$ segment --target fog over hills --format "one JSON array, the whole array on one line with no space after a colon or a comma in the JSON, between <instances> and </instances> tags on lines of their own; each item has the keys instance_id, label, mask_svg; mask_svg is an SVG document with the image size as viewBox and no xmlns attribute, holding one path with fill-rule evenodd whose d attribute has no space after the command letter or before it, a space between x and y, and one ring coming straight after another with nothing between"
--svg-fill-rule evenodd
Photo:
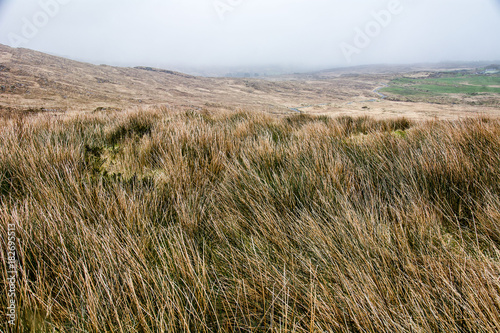
<instances>
[{"instance_id":1,"label":"fog over hills","mask_svg":"<svg viewBox=\"0 0 500 333\"><path fill-rule=\"evenodd\" d=\"M500 2L495 0L480 0L472 2L465 0L416 1L408 0L361 0L353 2L318 0L255 0L251 1L205 0L147 0L139 2L129 1L28 0L22 1L4 0L0 6L0 43L28 48L97 64L103 63L122 66L145 66L173 69L199 74L218 75L241 73L281 74L285 72L308 71L356 65L453 61L492 61L500 58L500 45L491 33L500 30Z\"/></svg>"}]
</instances>

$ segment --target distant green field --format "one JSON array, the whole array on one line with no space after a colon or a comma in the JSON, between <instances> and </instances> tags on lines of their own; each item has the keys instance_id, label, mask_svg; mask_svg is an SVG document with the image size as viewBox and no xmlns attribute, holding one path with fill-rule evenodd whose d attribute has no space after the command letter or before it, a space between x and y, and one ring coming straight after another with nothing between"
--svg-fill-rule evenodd
<instances>
[{"instance_id":1,"label":"distant green field","mask_svg":"<svg viewBox=\"0 0 500 333\"><path fill-rule=\"evenodd\" d=\"M483 75L473 75L455 74L448 77L436 78L421 78L417 79L411 78L400 78L392 81L389 87L382 89L381 92L407 96L436 96L448 94L467 94L471 95L482 94L500 94L500 75L489 76Z\"/></svg>"}]
</instances>

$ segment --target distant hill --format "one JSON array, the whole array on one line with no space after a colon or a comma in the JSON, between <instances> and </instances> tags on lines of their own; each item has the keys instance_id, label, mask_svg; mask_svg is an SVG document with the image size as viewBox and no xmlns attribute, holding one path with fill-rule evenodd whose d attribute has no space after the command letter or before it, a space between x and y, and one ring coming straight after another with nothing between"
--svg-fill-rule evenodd
<instances>
[{"instance_id":1,"label":"distant hill","mask_svg":"<svg viewBox=\"0 0 500 333\"><path fill-rule=\"evenodd\" d=\"M13 48L0 44L0 106L18 108L35 108L93 110L98 107L124 108L136 105L166 104L178 106L201 106L215 104L231 108L246 105L287 110L288 106L300 105L305 99L311 102L311 95L318 99L318 103L325 100L334 100L351 93L341 92L337 83L305 84L299 81L232 78L217 78L197 77L169 70L140 66L133 68L116 67L105 65L95 65L72 60L22 48ZM367 84L366 89L372 88ZM342 86L349 88L348 84Z\"/></svg>"},{"instance_id":2,"label":"distant hill","mask_svg":"<svg viewBox=\"0 0 500 333\"><path fill-rule=\"evenodd\" d=\"M488 70L500 70L500 65L492 64L493 65L486 66L485 69Z\"/></svg>"},{"instance_id":3,"label":"distant hill","mask_svg":"<svg viewBox=\"0 0 500 333\"><path fill-rule=\"evenodd\" d=\"M129 68L124 68L102 65L98 66L54 56L26 49L16 49L0 44L0 92L3 98L0 103L4 104L24 106L44 106L59 107L67 105L87 106L91 108L97 105L121 107L138 104L170 103L177 102L180 98L188 100L192 97L209 97L210 92L221 84L214 79L199 78L171 71L152 69L147 67Z\"/></svg>"},{"instance_id":4,"label":"distant hill","mask_svg":"<svg viewBox=\"0 0 500 333\"><path fill-rule=\"evenodd\" d=\"M170 75L175 75L187 78L195 78L195 76L190 75L178 72L167 70L160 69L149 67L138 66L133 68L137 69L144 70L152 72L169 74Z\"/></svg>"},{"instance_id":5,"label":"distant hill","mask_svg":"<svg viewBox=\"0 0 500 333\"><path fill-rule=\"evenodd\" d=\"M418 103L410 100L381 100L378 90L386 84L401 76L426 77L440 71L485 67L489 65L477 63L468 64L380 65L333 69L318 72L267 77L229 78L214 78L194 76L167 69L139 66L133 68L89 64L22 48L13 48L0 44L0 115L7 114L46 111L54 112L108 110L153 105L164 105L176 110L202 110L213 111L221 109L232 110L240 109L261 110L275 114L294 113L298 112L333 115L368 115L379 117L402 115L418 119L432 117L454 117L476 113L498 112L498 109L487 110L476 105L491 105L494 97L479 94L445 99L434 105L425 99ZM456 104L464 105L457 109ZM445 105L454 105L450 109Z\"/></svg>"}]
</instances>

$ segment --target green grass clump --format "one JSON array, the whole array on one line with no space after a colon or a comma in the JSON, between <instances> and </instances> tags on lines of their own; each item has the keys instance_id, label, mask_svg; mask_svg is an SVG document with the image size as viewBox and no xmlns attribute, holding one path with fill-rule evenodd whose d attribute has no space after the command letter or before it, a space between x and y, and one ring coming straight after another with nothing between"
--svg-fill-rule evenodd
<instances>
[{"instance_id":1,"label":"green grass clump","mask_svg":"<svg viewBox=\"0 0 500 333\"><path fill-rule=\"evenodd\" d=\"M38 332L497 332L500 328L500 120L483 118L454 121L412 122L405 119L333 118L296 115L281 118L247 112L211 114L205 111L181 113L152 109L144 111L93 113L77 116L46 117L39 115L0 123L0 223L2 244L6 244L8 224L16 225L19 274L17 281L18 330ZM1 281L7 281L7 261L2 259ZM5 316L7 297L0 298L0 315ZM6 296L6 283L1 285Z\"/></svg>"}]
</instances>

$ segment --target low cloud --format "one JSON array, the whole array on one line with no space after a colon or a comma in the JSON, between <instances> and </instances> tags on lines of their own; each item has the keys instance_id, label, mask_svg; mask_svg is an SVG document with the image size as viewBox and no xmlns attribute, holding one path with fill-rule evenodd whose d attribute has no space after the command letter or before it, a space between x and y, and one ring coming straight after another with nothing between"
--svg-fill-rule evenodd
<instances>
[{"instance_id":1,"label":"low cloud","mask_svg":"<svg viewBox=\"0 0 500 333\"><path fill-rule=\"evenodd\" d=\"M376 63L411 63L420 62L500 60L500 46L495 35L500 29L500 0L442 0L438 1L424 0L360 0L347 3L335 0L145 0L140 2L129 0L26 0L22 1L0 0L0 43L15 46L20 46L91 62L121 65L146 65L166 67L251 66L279 65L300 68L319 68ZM398 13L391 13L390 8L399 2Z\"/></svg>"}]
</instances>

